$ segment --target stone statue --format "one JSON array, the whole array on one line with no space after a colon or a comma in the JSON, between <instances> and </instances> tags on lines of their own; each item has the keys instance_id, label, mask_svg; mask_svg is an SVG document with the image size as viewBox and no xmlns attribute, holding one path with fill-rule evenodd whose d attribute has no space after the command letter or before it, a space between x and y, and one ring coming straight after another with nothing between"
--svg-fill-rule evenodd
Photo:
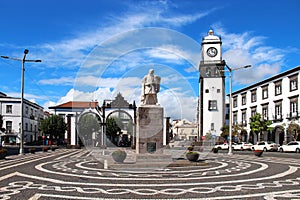
<instances>
[{"instance_id":1,"label":"stone statue","mask_svg":"<svg viewBox=\"0 0 300 200\"><path fill-rule=\"evenodd\" d=\"M154 70L152 69L150 69L148 74L143 78L142 83L142 94L141 99L142 105L154 105L158 104L157 98L157 94L160 90L160 83L161 79L159 76L155 76L154 74Z\"/></svg>"}]
</instances>

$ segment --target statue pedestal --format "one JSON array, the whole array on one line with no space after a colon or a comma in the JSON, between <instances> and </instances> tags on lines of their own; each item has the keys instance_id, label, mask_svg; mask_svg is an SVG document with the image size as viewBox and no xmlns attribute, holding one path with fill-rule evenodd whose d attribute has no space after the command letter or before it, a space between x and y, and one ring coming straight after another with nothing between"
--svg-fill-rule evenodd
<instances>
[{"instance_id":1,"label":"statue pedestal","mask_svg":"<svg viewBox=\"0 0 300 200\"><path fill-rule=\"evenodd\" d=\"M136 148L136 152L137 154L152 153L162 153L163 143L163 109L161 106L157 105L142 105L142 106L138 108L137 115L137 125Z\"/></svg>"}]
</instances>

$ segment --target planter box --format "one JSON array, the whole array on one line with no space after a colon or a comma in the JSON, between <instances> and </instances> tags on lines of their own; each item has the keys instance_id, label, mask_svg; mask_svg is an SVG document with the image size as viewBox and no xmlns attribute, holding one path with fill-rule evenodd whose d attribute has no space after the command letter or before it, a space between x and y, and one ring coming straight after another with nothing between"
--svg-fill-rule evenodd
<instances>
[{"instance_id":1,"label":"planter box","mask_svg":"<svg viewBox=\"0 0 300 200\"><path fill-rule=\"evenodd\" d=\"M112 157L114 160L115 161L118 163L123 163L127 155L128 154L124 151L118 150L116 152L115 150L112 154Z\"/></svg>"},{"instance_id":2,"label":"planter box","mask_svg":"<svg viewBox=\"0 0 300 200\"><path fill-rule=\"evenodd\" d=\"M262 156L263 152L263 150L254 150L254 152L255 156L259 156L258 157Z\"/></svg>"},{"instance_id":3,"label":"planter box","mask_svg":"<svg viewBox=\"0 0 300 200\"><path fill-rule=\"evenodd\" d=\"M194 162L198 161L199 157L199 154L196 152L189 152L187 153L186 154L186 158L190 161Z\"/></svg>"}]
</instances>

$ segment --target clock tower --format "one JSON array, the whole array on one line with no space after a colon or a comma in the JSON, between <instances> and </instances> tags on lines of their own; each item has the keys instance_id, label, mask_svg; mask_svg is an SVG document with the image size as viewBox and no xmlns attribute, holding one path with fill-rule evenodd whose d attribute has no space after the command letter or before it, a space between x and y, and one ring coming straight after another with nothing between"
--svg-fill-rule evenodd
<instances>
[{"instance_id":1,"label":"clock tower","mask_svg":"<svg viewBox=\"0 0 300 200\"><path fill-rule=\"evenodd\" d=\"M210 30L207 36L203 37L202 42L202 59L200 63L199 69L200 73L199 86L199 136L201 137L210 134L214 137L220 136L221 130L225 123L225 81L224 70L225 62L222 58L222 42L220 37L214 35L213 30Z\"/></svg>"}]
</instances>

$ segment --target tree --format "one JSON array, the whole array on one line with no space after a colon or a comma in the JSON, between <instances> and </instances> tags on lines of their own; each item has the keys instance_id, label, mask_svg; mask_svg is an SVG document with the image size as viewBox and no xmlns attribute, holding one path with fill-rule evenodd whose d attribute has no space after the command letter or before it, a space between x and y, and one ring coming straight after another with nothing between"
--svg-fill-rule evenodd
<instances>
[{"instance_id":1,"label":"tree","mask_svg":"<svg viewBox=\"0 0 300 200\"><path fill-rule=\"evenodd\" d=\"M298 140L299 135L300 131L300 126L294 122L291 122L288 127L287 129L288 133L292 136L294 141Z\"/></svg>"},{"instance_id":2,"label":"tree","mask_svg":"<svg viewBox=\"0 0 300 200\"><path fill-rule=\"evenodd\" d=\"M89 114L84 115L79 119L78 126L79 135L81 139L84 143L87 146L91 144L92 144L92 140L97 138L94 138L93 137L93 133L97 133L100 131L101 127L99 123L99 119L98 119L97 115L96 115L92 113L87 113ZM94 135L94 137L96 137L96 135Z\"/></svg>"},{"instance_id":3,"label":"tree","mask_svg":"<svg viewBox=\"0 0 300 200\"><path fill-rule=\"evenodd\" d=\"M118 118L110 117L112 118L108 118L106 122L106 134L107 138L109 138L111 142L115 144L116 146L117 144L119 142L114 139L118 137L118 132L122 131L121 130L121 129L118 125Z\"/></svg>"},{"instance_id":4,"label":"tree","mask_svg":"<svg viewBox=\"0 0 300 200\"><path fill-rule=\"evenodd\" d=\"M63 140L64 138L65 131L67 130L67 125L64 121L62 117L57 115L51 115L50 117L45 119L41 121L41 127L40 127L42 131L45 135L49 135L49 139L52 141L55 139L57 141Z\"/></svg>"},{"instance_id":5,"label":"tree","mask_svg":"<svg viewBox=\"0 0 300 200\"><path fill-rule=\"evenodd\" d=\"M229 137L229 126L228 125L224 125L221 129L222 133L221 132L221 137L225 138L227 140L228 135Z\"/></svg>"},{"instance_id":6,"label":"tree","mask_svg":"<svg viewBox=\"0 0 300 200\"><path fill-rule=\"evenodd\" d=\"M263 135L263 131L267 131L272 129L269 127L272 123L271 121L267 120L264 119L260 113L256 113L255 115L250 118L250 128L252 132L257 134L258 136L258 141L260 141L261 134L262 135Z\"/></svg>"}]
</instances>

